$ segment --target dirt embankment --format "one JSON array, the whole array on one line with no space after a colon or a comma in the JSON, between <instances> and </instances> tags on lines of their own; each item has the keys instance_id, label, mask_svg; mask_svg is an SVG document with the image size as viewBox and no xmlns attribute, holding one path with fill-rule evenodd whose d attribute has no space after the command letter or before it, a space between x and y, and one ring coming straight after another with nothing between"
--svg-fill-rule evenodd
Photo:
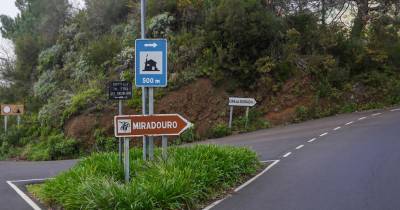
<instances>
[{"instance_id":1,"label":"dirt embankment","mask_svg":"<svg viewBox=\"0 0 400 210\"><path fill-rule=\"evenodd\" d=\"M300 79L288 81L277 94L256 92L251 94L240 91L230 94L225 89L223 85L219 87L215 87L209 79L199 79L190 84L169 93L156 102L155 108L155 112L160 114L169 113L178 113L185 117L195 124L197 133L202 136L205 136L211 127L218 123L227 122L229 109L227 104L229 96L256 97L259 102L256 108L261 110L265 115L266 120L270 121L274 125L290 122L294 117L296 108L299 106L309 105L312 100L312 92L310 88L310 82L306 77ZM94 138L93 133L96 128L102 128L108 135L113 135L113 117L117 112L115 108L109 108L100 112L86 113L73 117L65 124L64 129L67 135L83 141L89 146L94 143ZM125 107L124 114L140 114L133 110ZM237 109L236 114L242 114L243 110Z\"/></svg>"}]
</instances>

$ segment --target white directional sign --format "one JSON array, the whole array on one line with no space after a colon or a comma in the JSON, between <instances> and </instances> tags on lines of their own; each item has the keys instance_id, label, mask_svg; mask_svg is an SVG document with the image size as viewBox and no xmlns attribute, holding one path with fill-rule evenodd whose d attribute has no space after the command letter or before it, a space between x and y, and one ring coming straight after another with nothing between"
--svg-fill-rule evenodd
<instances>
[{"instance_id":1,"label":"white directional sign","mask_svg":"<svg viewBox=\"0 0 400 210\"><path fill-rule=\"evenodd\" d=\"M255 99L253 98L243 98L233 97L229 97L229 106L236 106L251 107L255 105L257 103Z\"/></svg>"}]
</instances>

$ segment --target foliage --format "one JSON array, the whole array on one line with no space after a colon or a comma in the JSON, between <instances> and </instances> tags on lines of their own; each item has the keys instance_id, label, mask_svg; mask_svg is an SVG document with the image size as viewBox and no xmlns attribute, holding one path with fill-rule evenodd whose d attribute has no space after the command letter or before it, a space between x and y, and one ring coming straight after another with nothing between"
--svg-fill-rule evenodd
<instances>
[{"instance_id":1,"label":"foliage","mask_svg":"<svg viewBox=\"0 0 400 210\"><path fill-rule=\"evenodd\" d=\"M70 106L68 107L64 110L62 120L64 121L68 119L74 114L83 109L90 104L102 93L99 89L92 88L81 92L73 96L71 100Z\"/></svg>"},{"instance_id":2,"label":"foliage","mask_svg":"<svg viewBox=\"0 0 400 210\"><path fill-rule=\"evenodd\" d=\"M212 127L211 130L211 136L209 137L215 138L219 138L230 135L232 132L232 131L228 126L226 123L219 123Z\"/></svg>"},{"instance_id":3,"label":"foliage","mask_svg":"<svg viewBox=\"0 0 400 210\"><path fill-rule=\"evenodd\" d=\"M110 137L106 136L105 131L102 129L96 129L93 134L95 139L95 148L97 152L108 152L115 151L117 150L118 140L117 141L115 137Z\"/></svg>"},{"instance_id":4,"label":"foliage","mask_svg":"<svg viewBox=\"0 0 400 210\"><path fill-rule=\"evenodd\" d=\"M160 150L156 151L156 161L145 163L142 159L141 149L131 149L130 158L131 168L136 169L131 172L132 181L128 184L123 184L123 168L118 162L118 155L114 153L95 154L81 161L69 171L63 173L52 180L47 181L40 188L35 190L40 199L48 203L58 204L67 209L174 209L192 209L198 207L202 203L217 196L224 191L237 184L247 176L256 172L259 167L259 162L255 153L245 148L223 147L209 145L205 146L169 148L169 159L165 162L160 156Z\"/></svg>"},{"instance_id":5,"label":"foliage","mask_svg":"<svg viewBox=\"0 0 400 210\"><path fill-rule=\"evenodd\" d=\"M66 158L75 158L79 153L78 143L75 139L68 138L58 131L45 126L40 126L36 116L28 116L23 118L21 127L11 126L6 133L0 133L0 158L3 159L11 157L32 160L54 160Z\"/></svg>"}]
</instances>

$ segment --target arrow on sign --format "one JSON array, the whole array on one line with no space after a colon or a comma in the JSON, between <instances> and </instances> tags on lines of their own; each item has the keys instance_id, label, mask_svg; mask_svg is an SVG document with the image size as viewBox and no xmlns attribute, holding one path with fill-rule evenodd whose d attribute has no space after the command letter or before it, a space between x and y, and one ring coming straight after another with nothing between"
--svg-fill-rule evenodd
<instances>
[{"instance_id":1,"label":"arrow on sign","mask_svg":"<svg viewBox=\"0 0 400 210\"><path fill-rule=\"evenodd\" d=\"M151 43L153 44L144 44L145 47L151 47L156 48L158 45L155 43Z\"/></svg>"},{"instance_id":2,"label":"arrow on sign","mask_svg":"<svg viewBox=\"0 0 400 210\"><path fill-rule=\"evenodd\" d=\"M168 136L179 135L193 125L179 114L160 114L158 115L123 115L115 116L114 122L115 128L115 137L129 137L152 136Z\"/></svg>"}]
</instances>

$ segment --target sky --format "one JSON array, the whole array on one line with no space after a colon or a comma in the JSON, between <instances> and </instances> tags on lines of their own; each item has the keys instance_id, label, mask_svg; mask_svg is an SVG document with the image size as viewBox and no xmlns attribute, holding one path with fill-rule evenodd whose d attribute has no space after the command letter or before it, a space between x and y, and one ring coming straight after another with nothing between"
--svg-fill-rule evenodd
<instances>
[{"instance_id":1,"label":"sky","mask_svg":"<svg viewBox=\"0 0 400 210\"><path fill-rule=\"evenodd\" d=\"M14 0L1 0L0 7L0 14L5 15L12 16L10 17L15 17L18 13L19 12L17 8L15 7ZM5 39L1 37L1 32L0 35L0 44L2 48L8 48L6 49L12 48L12 45L10 41Z\"/></svg>"}]
</instances>

